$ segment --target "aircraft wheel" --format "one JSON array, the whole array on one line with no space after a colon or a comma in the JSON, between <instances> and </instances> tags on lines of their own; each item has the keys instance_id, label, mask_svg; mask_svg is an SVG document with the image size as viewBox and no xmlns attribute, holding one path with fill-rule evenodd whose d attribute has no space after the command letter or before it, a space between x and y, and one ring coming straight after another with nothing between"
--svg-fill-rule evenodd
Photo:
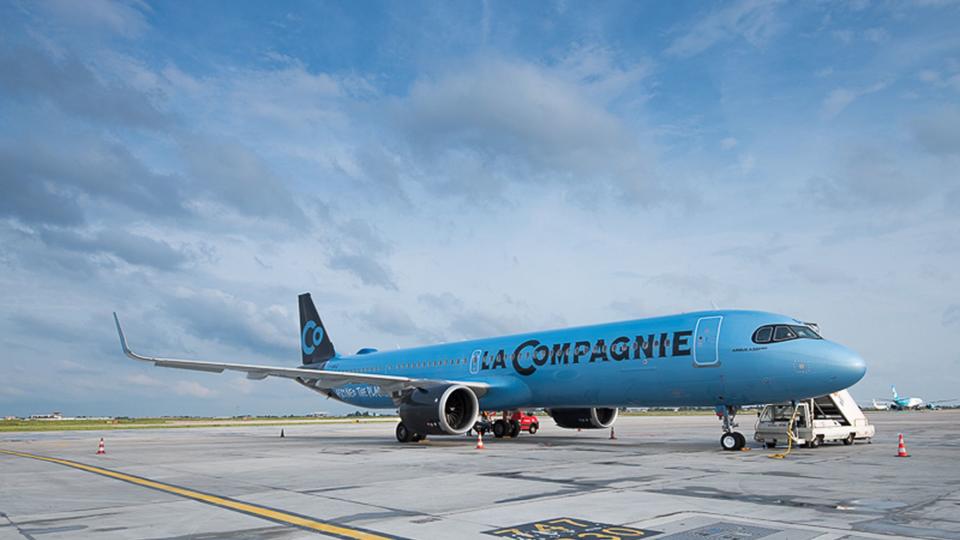
<instances>
[{"instance_id":1,"label":"aircraft wheel","mask_svg":"<svg viewBox=\"0 0 960 540\"><path fill-rule=\"evenodd\" d=\"M521 431L521 427L519 422L515 420L511 420L509 426L510 428L509 435L511 438L515 438L519 435Z\"/></svg>"},{"instance_id":2,"label":"aircraft wheel","mask_svg":"<svg viewBox=\"0 0 960 540\"><path fill-rule=\"evenodd\" d=\"M399 442L404 443L410 442L413 440L414 434L402 421L396 426L396 437Z\"/></svg>"},{"instance_id":3,"label":"aircraft wheel","mask_svg":"<svg viewBox=\"0 0 960 540\"><path fill-rule=\"evenodd\" d=\"M507 424L502 420L498 420L494 422L492 431L496 438L503 438L507 434L508 428Z\"/></svg>"},{"instance_id":4,"label":"aircraft wheel","mask_svg":"<svg viewBox=\"0 0 960 540\"><path fill-rule=\"evenodd\" d=\"M528 430L530 435L535 435L538 430L538 424L535 423L530 425L529 430Z\"/></svg>"},{"instance_id":5,"label":"aircraft wheel","mask_svg":"<svg viewBox=\"0 0 960 540\"><path fill-rule=\"evenodd\" d=\"M850 445L854 444L855 439L855 435L854 433L850 433L847 438L844 439L843 442L844 445Z\"/></svg>"},{"instance_id":6,"label":"aircraft wheel","mask_svg":"<svg viewBox=\"0 0 960 540\"><path fill-rule=\"evenodd\" d=\"M736 437L737 441L737 448L735 449L739 450L745 447L747 442L745 436L738 432L735 432L732 434Z\"/></svg>"},{"instance_id":7,"label":"aircraft wheel","mask_svg":"<svg viewBox=\"0 0 960 540\"><path fill-rule=\"evenodd\" d=\"M740 444L740 440L737 436L736 437L737 433L732 432L728 433L725 433L722 435L720 440L723 450L728 451L734 451L738 450L743 447Z\"/></svg>"}]
</instances>

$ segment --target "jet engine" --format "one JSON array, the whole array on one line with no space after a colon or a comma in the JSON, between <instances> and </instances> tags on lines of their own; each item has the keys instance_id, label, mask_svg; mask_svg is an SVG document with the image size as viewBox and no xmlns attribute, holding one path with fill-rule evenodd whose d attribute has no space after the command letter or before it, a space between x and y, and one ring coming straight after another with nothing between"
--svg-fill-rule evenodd
<instances>
[{"instance_id":1,"label":"jet engine","mask_svg":"<svg viewBox=\"0 0 960 540\"><path fill-rule=\"evenodd\" d=\"M470 389L461 385L447 385L414 389L399 405L399 414L403 424L413 433L421 435L455 435L464 433L473 427L479 414L479 402L475 393Z\"/></svg>"},{"instance_id":2,"label":"jet engine","mask_svg":"<svg viewBox=\"0 0 960 540\"><path fill-rule=\"evenodd\" d=\"M549 409L548 411L558 426L571 429L577 428L584 429L602 429L611 427L618 417L619 412L617 408L563 408L559 409Z\"/></svg>"}]
</instances>

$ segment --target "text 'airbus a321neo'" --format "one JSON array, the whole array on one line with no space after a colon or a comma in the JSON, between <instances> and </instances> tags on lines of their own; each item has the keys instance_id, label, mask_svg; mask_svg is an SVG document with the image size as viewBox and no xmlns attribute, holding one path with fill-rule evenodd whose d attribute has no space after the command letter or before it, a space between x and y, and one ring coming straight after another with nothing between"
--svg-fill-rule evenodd
<instances>
[{"instance_id":1,"label":"text 'airbus a321neo'","mask_svg":"<svg viewBox=\"0 0 960 540\"><path fill-rule=\"evenodd\" d=\"M365 347L352 356L337 353L308 293L299 295L301 367L281 367L161 358L138 355L128 348L118 318L114 317L125 355L160 366L214 372L227 370L245 372L249 378L284 377L337 400L360 407L398 409L401 420L395 432L400 442L417 441L428 435L463 434L473 427L481 411L510 411L528 408L545 408L560 427L598 429L613 426L621 406L714 406L722 419L722 448L735 451L745 445L745 436L735 431L734 417L739 406L787 401L823 395L850 387L865 375L865 363L859 355L842 345L821 338L815 326L786 316L754 311L718 310L506 336L383 352Z\"/></svg>"}]
</instances>

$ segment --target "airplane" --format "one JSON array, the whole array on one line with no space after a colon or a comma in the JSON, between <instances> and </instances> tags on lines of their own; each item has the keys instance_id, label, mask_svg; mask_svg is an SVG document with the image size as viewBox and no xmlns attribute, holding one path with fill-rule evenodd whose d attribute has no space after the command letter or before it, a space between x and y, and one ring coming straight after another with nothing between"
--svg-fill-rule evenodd
<instances>
[{"instance_id":1,"label":"airplane","mask_svg":"<svg viewBox=\"0 0 960 540\"><path fill-rule=\"evenodd\" d=\"M740 406L788 401L823 395L852 386L864 376L867 365L858 354L844 346L822 338L815 326L787 316L757 311L716 310L528 333L387 351L364 347L352 355L338 354L308 292L299 296L301 366L291 367L188 360L147 356L135 353L128 346L116 312L114 318L122 350L130 358L159 366L210 372L239 371L256 380L272 377L288 378L323 395L354 406L398 410L400 418L394 434L403 444L430 436L464 434L473 427L481 411L509 411L545 408L558 426L571 429L607 429L615 423L620 407L713 406L722 422L721 448L730 452L744 447L747 439L736 430L735 417Z\"/></svg>"},{"instance_id":2,"label":"airplane","mask_svg":"<svg viewBox=\"0 0 960 540\"><path fill-rule=\"evenodd\" d=\"M888 403L879 403L876 399L872 399L872 407L874 410L881 411L888 410L890 406Z\"/></svg>"},{"instance_id":3,"label":"airplane","mask_svg":"<svg viewBox=\"0 0 960 540\"><path fill-rule=\"evenodd\" d=\"M924 406L924 399L917 397L903 397L899 395L894 385L891 385L893 400L880 400L888 402L885 406L881 404L884 408L879 410L884 410L887 408L894 410L916 410L922 408L926 408L931 410L935 410L939 409L940 404L958 401L955 399L947 399L928 402ZM877 400L875 399L873 404L877 407Z\"/></svg>"},{"instance_id":4,"label":"airplane","mask_svg":"<svg viewBox=\"0 0 960 540\"><path fill-rule=\"evenodd\" d=\"M891 385L891 389L893 397L890 407L895 410L918 409L923 403L923 399L918 397L902 397L898 395L895 385Z\"/></svg>"}]
</instances>

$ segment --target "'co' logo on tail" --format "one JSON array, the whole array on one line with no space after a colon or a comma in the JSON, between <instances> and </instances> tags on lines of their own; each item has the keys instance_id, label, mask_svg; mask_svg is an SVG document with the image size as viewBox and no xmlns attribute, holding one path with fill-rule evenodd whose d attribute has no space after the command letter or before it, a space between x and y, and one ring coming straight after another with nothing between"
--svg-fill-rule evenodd
<instances>
[{"instance_id":1,"label":"'co' logo on tail","mask_svg":"<svg viewBox=\"0 0 960 540\"><path fill-rule=\"evenodd\" d=\"M310 320L304 325L301 342L303 354L310 355L315 351L315 348L321 344L324 334L323 328L317 325L316 321Z\"/></svg>"}]
</instances>

